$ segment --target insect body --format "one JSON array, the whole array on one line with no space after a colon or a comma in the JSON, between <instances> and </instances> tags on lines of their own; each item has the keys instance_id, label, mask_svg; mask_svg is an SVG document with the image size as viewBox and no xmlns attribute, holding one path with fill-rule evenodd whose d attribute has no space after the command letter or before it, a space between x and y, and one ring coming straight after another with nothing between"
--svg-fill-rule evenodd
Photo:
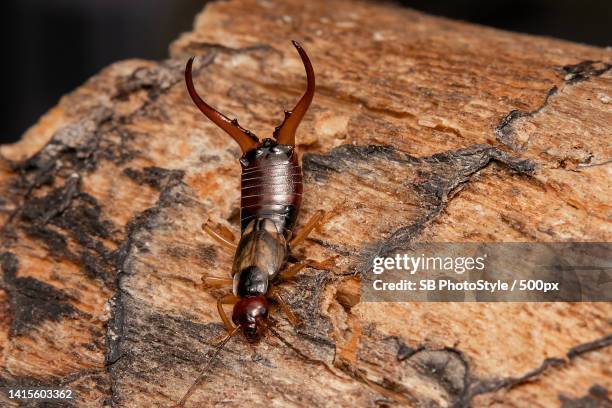
<instances>
[{"instance_id":1,"label":"insect body","mask_svg":"<svg viewBox=\"0 0 612 408\"><path fill-rule=\"evenodd\" d=\"M218 300L217 306L220 316L229 332L228 337L240 330L251 343L260 338L267 325L270 299L279 304L294 325L298 321L287 306L278 290L273 284L279 280L289 278L306 266L318 266L315 261L305 260L286 267L290 248L301 242L323 217L323 211L317 212L298 234L293 234L301 203L302 191L302 171L295 148L295 133L314 96L315 82L314 72L307 54L299 44L293 41L304 65L307 76L307 89L293 110L285 113L285 117L281 125L274 130L273 137L260 140L252 133L214 109L199 97L193 84L192 73L193 57L188 61L185 71L185 78L188 91L193 101L203 114L229 134L239 145L242 151L240 162L242 168L241 187L241 237L237 246L217 233L206 223L202 228L224 247L235 251L231 279L203 277L205 284L213 287L232 286L232 293ZM224 304L234 304L230 321L223 309Z\"/></svg>"}]
</instances>

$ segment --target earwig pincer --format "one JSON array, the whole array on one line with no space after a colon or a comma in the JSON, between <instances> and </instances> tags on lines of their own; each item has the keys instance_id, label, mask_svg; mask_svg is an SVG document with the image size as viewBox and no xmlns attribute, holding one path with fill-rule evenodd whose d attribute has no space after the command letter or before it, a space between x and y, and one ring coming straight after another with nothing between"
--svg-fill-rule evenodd
<instances>
[{"instance_id":1,"label":"earwig pincer","mask_svg":"<svg viewBox=\"0 0 612 408\"><path fill-rule=\"evenodd\" d=\"M242 155L239 161L242 169L241 182L241 237L237 245L222 236L206 223L201 228L223 247L235 252L231 278L221 278L205 276L201 279L207 287L233 287L232 293L217 300L217 309L228 333L223 343L240 330L250 343L260 339L268 324L269 300L278 304L293 325L298 325L298 320L291 310L274 284L292 277L306 266L318 267L322 264L308 259L289 264L290 249L301 243L323 219L324 211L317 211L297 234L293 234L302 201L303 181L302 172L295 146L295 132L312 101L315 89L315 74L309 58L299 43L293 41L306 70L307 84L305 92L292 111L286 111L283 122L273 131L273 137L260 140L251 132L241 127L236 120L231 120L207 104L196 92L192 77L193 56L187 63L185 71L185 80L190 97L203 114L231 136L241 148ZM230 321L222 305L234 304Z\"/></svg>"}]
</instances>

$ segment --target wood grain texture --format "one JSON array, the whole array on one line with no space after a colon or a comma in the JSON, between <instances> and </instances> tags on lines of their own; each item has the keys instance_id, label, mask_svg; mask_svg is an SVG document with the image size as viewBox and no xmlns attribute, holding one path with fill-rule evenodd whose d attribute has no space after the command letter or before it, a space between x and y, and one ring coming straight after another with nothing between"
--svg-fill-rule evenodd
<instances>
[{"instance_id":1,"label":"wood grain texture","mask_svg":"<svg viewBox=\"0 0 612 408\"><path fill-rule=\"evenodd\" d=\"M327 270L308 269L281 289L305 325L296 333L281 313L274 313L274 331L255 347L233 338L186 406L283 406L546 407L607 406L611 381L612 306L607 303L359 303L359 280L374 255L393 253L416 241L611 241L610 170L612 119L612 51L552 39L521 35L434 17L393 6L362 2L235 1L210 3L196 19L194 29L172 43L167 61L128 60L111 65L66 96L25 133L20 143L0 147L0 218L2 225L0 305L0 386L68 386L78 391L73 406L169 406L178 401L210 357L211 345L223 332L214 301L222 292L198 288L201 275L228 276L232 258L199 230L206 220L239 234L239 150L233 141L200 114L190 101L181 75L188 56L197 55L193 76L199 92L208 102L261 137L269 137L306 86L302 66L289 40L301 40L317 72L317 94L296 136L304 166L304 201L300 224L318 209L328 210L326 221L296 253L320 260L336 256L336 266ZM15 405L0 394L1 404Z\"/></svg>"}]
</instances>

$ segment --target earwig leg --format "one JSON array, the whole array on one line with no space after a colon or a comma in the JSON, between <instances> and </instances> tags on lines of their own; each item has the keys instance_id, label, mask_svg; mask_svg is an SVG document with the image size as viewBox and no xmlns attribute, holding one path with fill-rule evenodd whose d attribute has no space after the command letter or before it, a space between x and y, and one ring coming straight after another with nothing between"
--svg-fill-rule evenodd
<instances>
[{"instance_id":1,"label":"earwig leg","mask_svg":"<svg viewBox=\"0 0 612 408\"><path fill-rule=\"evenodd\" d=\"M229 333L233 332L235 328L226 314L223 308L223 304L234 304L238 302L239 298L231 294L229 294L217 300L217 306L218 312L226 328Z\"/></svg>"},{"instance_id":2,"label":"earwig leg","mask_svg":"<svg viewBox=\"0 0 612 408\"><path fill-rule=\"evenodd\" d=\"M209 223L205 223L201 225L204 232L205 232L219 244L225 249L233 253L237 250L237 245L230 241L225 238L211 228L208 224Z\"/></svg>"},{"instance_id":3,"label":"earwig leg","mask_svg":"<svg viewBox=\"0 0 612 408\"><path fill-rule=\"evenodd\" d=\"M310 219L307 223L289 242L290 248L293 248L301 243L310 233L315 227L317 227L322 220L325 214L324 210L318 210Z\"/></svg>"},{"instance_id":4,"label":"earwig leg","mask_svg":"<svg viewBox=\"0 0 612 408\"><path fill-rule=\"evenodd\" d=\"M280 293L280 291L274 286L268 293L268 297L275 301L281 308L287 317L290 323L295 327L299 326L301 323L300 319L295 315L286 302Z\"/></svg>"},{"instance_id":5,"label":"earwig leg","mask_svg":"<svg viewBox=\"0 0 612 408\"><path fill-rule=\"evenodd\" d=\"M286 281L292 279L296 275L304 268L310 265L310 260L302 260L304 261L299 261L299 262L288 267L285 271L281 272L280 276L279 277L281 281Z\"/></svg>"},{"instance_id":6,"label":"earwig leg","mask_svg":"<svg viewBox=\"0 0 612 408\"><path fill-rule=\"evenodd\" d=\"M291 279L305 267L309 267L317 269L326 269L333 266L333 260L337 257L333 257L320 262L310 259L301 260L294 264L290 266L280 274L279 279L281 281L286 281Z\"/></svg>"},{"instance_id":7,"label":"earwig leg","mask_svg":"<svg viewBox=\"0 0 612 408\"><path fill-rule=\"evenodd\" d=\"M220 288L229 286L231 287L233 283L233 279L229 278L214 277L208 276L202 276L203 287L206 288Z\"/></svg>"}]
</instances>

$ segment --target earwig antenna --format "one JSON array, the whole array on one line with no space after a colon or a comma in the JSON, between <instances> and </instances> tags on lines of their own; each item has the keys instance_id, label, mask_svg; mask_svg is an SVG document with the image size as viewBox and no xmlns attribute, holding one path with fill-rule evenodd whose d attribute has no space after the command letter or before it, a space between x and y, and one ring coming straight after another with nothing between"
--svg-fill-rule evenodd
<instances>
[{"instance_id":1,"label":"earwig antenna","mask_svg":"<svg viewBox=\"0 0 612 408\"><path fill-rule=\"evenodd\" d=\"M312 365L317 365L323 367L327 371L336 377L340 379L347 379L334 371L328 364L321 360L310 357L297 348L290 342L283 338L280 333L270 326L269 325L268 330L286 346L294 352L300 358L305 362Z\"/></svg>"},{"instance_id":2,"label":"earwig antenna","mask_svg":"<svg viewBox=\"0 0 612 408\"><path fill-rule=\"evenodd\" d=\"M236 326L231 332L227 334L225 338L218 343L214 352L210 359L204 368L178 403L173 408L183 408L185 403L195 390L201 383L206 377L212 364L220 352L229 341L239 330L240 326Z\"/></svg>"},{"instance_id":3,"label":"earwig antenna","mask_svg":"<svg viewBox=\"0 0 612 408\"><path fill-rule=\"evenodd\" d=\"M198 95L193 83L192 72L193 61L195 57L191 57L186 64L185 73L185 80L188 91L191 98L200 111L218 126L230 135L239 145L243 154L250 150L257 147L259 140L252 132L241 127L236 119L231 120L221 113L210 106Z\"/></svg>"},{"instance_id":4,"label":"earwig antenna","mask_svg":"<svg viewBox=\"0 0 612 408\"><path fill-rule=\"evenodd\" d=\"M279 144L295 146L295 137L296 131L301 121L312 101L315 90L315 76L313 68L308 56L305 51L297 41L292 41L300 56L305 67L307 78L307 89L302 97L295 106L293 110L285 112L285 117L281 125L276 128L274 132L274 137Z\"/></svg>"}]
</instances>

